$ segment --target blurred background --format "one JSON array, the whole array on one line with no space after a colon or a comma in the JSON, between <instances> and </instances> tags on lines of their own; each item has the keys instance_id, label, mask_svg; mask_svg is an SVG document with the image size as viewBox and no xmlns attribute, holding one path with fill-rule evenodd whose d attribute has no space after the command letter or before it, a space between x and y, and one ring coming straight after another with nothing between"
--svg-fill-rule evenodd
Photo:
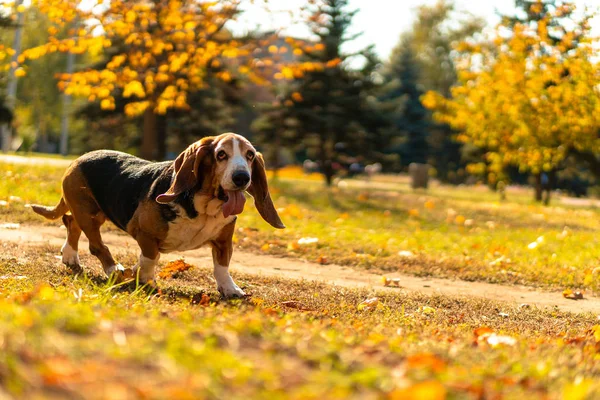
<instances>
[{"instance_id":1,"label":"blurred background","mask_svg":"<svg viewBox=\"0 0 600 400\"><path fill-rule=\"evenodd\" d=\"M152 160L172 159L186 146L204 136L233 131L249 138L265 155L268 164L274 171L291 165L302 166L305 173L319 172L327 185L340 185L344 179L382 174L407 177L415 190L432 184L467 185L486 184L503 198L507 185L532 185L536 201L550 202L550 193L557 189L574 196L600 196L600 48L596 36L600 34L597 0L496 0L479 3L465 0L418 1L354 0L240 0L205 1L137 0L29 1L0 1L0 115L2 151L24 153L34 152L73 155L100 148L118 149Z\"/></svg>"}]
</instances>

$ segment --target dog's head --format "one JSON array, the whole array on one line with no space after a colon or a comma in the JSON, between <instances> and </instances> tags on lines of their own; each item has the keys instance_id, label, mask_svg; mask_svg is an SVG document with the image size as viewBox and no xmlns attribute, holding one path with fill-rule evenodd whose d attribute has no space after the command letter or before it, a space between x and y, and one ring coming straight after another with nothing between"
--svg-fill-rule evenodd
<instances>
[{"instance_id":1,"label":"dog's head","mask_svg":"<svg viewBox=\"0 0 600 400\"><path fill-rule=\"evenodd\" d=\"M269 192L264 161L262 156L247 139L231 132L214 137L206 137L191 145L177 157L174 163L174 176L171 187L165 193L158 196L155 201L164 204L171 202L183 193L196 188L208 189L223 201L223 212L225 216L234 215L242 213L245 202L244 191L248 191L255 198L255 205L260 214L268 223L277 228L281 229L285 227L275 209Z\"/></svg>"}]
</instances>

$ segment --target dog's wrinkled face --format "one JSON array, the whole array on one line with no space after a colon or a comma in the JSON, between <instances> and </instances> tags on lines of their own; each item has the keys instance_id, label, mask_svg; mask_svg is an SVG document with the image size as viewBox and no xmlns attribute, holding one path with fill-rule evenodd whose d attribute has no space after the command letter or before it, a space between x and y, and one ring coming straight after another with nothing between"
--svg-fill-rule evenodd
<instances>
[{"instance_id":1,"label":"dog's wrinkled face","mask_svg":"<svg viewBox=\"0 0 600 400\"><path fill-rule=\"evenodd\" d=\"M249 141L242 136L232 133L227 133L214 137L206 137L191 145L177 157L173 165L173 178L170 188L164 193L157 196L156 201L161 204L167 204L173 201L182 194L191 190L203 190L205 195L209 192L223 201L222 211L225 217L239 214L243 211L246 200L243 192L247 190L255 200L255 205L261 216L271 225L280 229L284 228L270 196L265 165L262 155L258 153Z\"/></svg>"},{"instance_id":2,"label":"dog's wrinkled face","mask_svg":"<svg viewBox=\"0 0 600 400\"><path fill-rule=\"evenodd\" d=\"M252 165L256 156L256 150L248 140L241 136L236 134L228 134L216 142L213 150L215 162L215 179L226 192L241 191L247 190L251 183L252 169Z\"/></svg>"}]
</instances>

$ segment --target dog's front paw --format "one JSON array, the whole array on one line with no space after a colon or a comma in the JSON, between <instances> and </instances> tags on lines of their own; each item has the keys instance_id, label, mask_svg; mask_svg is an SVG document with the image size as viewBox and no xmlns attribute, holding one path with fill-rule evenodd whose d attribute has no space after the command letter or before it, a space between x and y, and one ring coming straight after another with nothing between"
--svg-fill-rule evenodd
<instances>
[{"instance_id":1,"label":"dog's front paw","mask_svg":"<svg viewBox=\"0 0 600 400\"><path fill-rule=\"evenodd\" d=\"M110 280L114 280L114 283L117 284L127 281L132 280L134 276L132 269L126 268L120 264L118 264L105 269L106 274Z\"/></svg>"},{"instance_id":2,"label":"dog's front paw","mask_svg":"<svg viewBox=\"0 0 600 400\"><path fill-rule=\"evenodd\" d=\"M231 284L226 284L218 287L218 291L219 291L223 298L227 299L234 298L242 298L246 295L244 291L240 288L233 282L229 283Z\"/></svg>"},{"instance_id":3,"label":"dog's front paw","mask_svg":"<svg viewBox=\"0 0 600 400\"><path fill-rule=\"evenodd\" d=\"M65 265L75 273L79 273L83 271L80 262L77 251L72 248L66 241L61 249L62 259L62 263Z\"/></svg>"}]
</instances>

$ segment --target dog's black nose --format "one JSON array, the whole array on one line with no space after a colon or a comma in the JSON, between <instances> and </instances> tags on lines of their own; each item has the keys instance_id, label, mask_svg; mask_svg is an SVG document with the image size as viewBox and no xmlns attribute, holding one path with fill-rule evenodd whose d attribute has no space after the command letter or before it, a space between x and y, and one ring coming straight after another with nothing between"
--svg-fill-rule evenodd
<instances>
[{"instance_id":1,"label":"dog's black nose","mask_svg":"<svg viewBox=\"0 0 600 400\"><path fill-rule=\"evenodd\" d=\"M245 171L237 171L233 173L232 178L233 183L238 187L243 187L247 185L250 180L250 175Z\"/></svg>"}]
</instances>

